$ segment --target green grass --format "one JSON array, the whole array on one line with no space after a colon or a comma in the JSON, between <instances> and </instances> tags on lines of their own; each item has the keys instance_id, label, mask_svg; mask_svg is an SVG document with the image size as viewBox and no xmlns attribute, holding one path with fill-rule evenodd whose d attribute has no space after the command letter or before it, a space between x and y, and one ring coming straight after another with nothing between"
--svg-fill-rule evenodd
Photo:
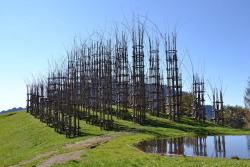
<instances>
[{"instance_id":1,"label":"green grass","mask_svg":"<svg viewBox=\"0 0 250 167\"><path fill-rule=\"evenodd\" d=\"M85 139L94 136L109 133L106 131L100 131L98 127L90 125L86 125L82 120L81 123L82 131L84 132L84 136L71 139L66 139L64 134L55 133L53 128L47 127L45 123L40 122L40 121L24 111L17 111L19 112L14 112L2 114L0 116L0 166L4 166L8 165L15 164L23 160L28 160L38 154L47 152L52 150L56 150L60 148L64 144Z\"/></svg>"},{"instance_id":2,"label":"green grass","mask_svg":"<svg viewBox=\"0 0 250 167\"><path fill-rule=\"evenodd\" d=\"M22 161L29 160L39 154L54 150L58 150L58 154L65 151L60 148L64 144L86 139L95 136L115 132L125 131L131 133L124 133L127 135L122 135L114 138L109 142L100 145L93 149L87 149L81 156L81 160L72 160L62 164L56 164L53 166L250 166L250 160L240 160L217 158L191 157L167 157L140 152L139 150L131 145L138 141L152 137L160 136L165 137L175 137L201 135L242 134L250 134L250 129L233 129L225 126L223 127L216 125L210 122L200 123L196 123L192 120L186 117L182 118L180 123L175 123L164 118L164 114L159 118L147 115L146 123L142 126L126 120L119 120L115 119L114 124L115 126L113 131L100 131L99 127L85 124L85 122L81 120L81 131L83 132L83 136L71 139L66 139L64 134L55 133L53 128L47 127L45 123L40 122L40 121L24 111L17 111L19 112L8 113L0 115L0 166L7 166L12 164L16 164ZM27 167L41 163L39 159L26 164ZM66 150L66 152L75 150L76 149Z\"/></svg>"},{"instance_id":3,"label":"green grass","mask_svg":"<svg viewBox=\"0 0 250 167\"><path fill-rule=\"evenodd\" d=\"M167 157L146 153L140 152L134 147L130 146L130 144L142 139L149 137L149 135L136 134L132 134L128 136L122 136L118 137L107 143L95 149L89 150L83 154L81 160L67 162L66 164L56 164L52 166L88 166L92 167L97 166L109 166L113 167L120 166L118 167L136 166L140 167L141 166L146 166L150 167L155 166L188 166L192 167L209 166L213 167L214 166L250 166L249 160L235 160L219 158L192 157Z\"/></svg>"}]
</instances>

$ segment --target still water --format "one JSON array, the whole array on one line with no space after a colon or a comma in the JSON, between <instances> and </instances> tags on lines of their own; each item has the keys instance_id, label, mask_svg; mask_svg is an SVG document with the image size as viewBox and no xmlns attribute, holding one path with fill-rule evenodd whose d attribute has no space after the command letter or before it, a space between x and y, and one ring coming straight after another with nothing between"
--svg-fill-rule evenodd
<instances>
[{"instance_id":1,"label":"still water","mask_svg":"<svg viewBox=\"0 0 250 167\"><path fill-rule=\"evenodd\" d=\"M241 135L239 136L227 135L225 136L216 136L194 137L168 138L166 139L156 139L145 141L139 142L137 146L141 151L151 153L166 155L176 155L197 156L218 157L225 158L229 158L232 156L238 156L239 158L243 158L250 159L250 135Z\"/></svg>"}]
</instances>

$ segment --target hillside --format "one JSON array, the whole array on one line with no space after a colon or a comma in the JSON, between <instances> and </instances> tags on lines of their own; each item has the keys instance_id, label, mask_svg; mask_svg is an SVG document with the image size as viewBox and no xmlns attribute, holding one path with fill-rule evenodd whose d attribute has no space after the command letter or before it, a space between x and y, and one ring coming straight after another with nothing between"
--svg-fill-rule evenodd
<instances>
[{"instance_id":1,"label":"hillside","mask_svg":"<svg viewBox=\"0 0 250 167\"><path fill-rule=\"evenodd\" d=\"M17 166L23 165L26 166L111 166L197 166L249 166L249 160L237 160L216 158L194 157L168 157L139 152L139 150L131 145L138 141L152 137L159 136L175 137L182 136L204 135L227 134L250 134L250 129L235 129L217 126L210 122L206 122L205 124L195 123L191 120L187 118L183 118L180 123L175 123L162 118L158 118L147 115L147 119L145 125L143 126L127 121L115 119L115 127L113 131L100 131L99 127L85 124L85 122L81 120L81 128L82 136L76 138L66 139L64 134L55 133L53 128L48 127L43 123L23 110L20 111L2 114L0 116L0 166L6 166L18 164Z\"/></svg>"},{"instance_id":2,"label":"hillside","mask_svg":"<svg viewBox=\"0 0 250 167\"><path fill-rule=\"evenodd\" d=\"M212 110L212 106L210 105L205 105L205 107L206 115L207 119L211 120L212 118L212 113L213 115L212 111L213 112Z\"/></svg>"},{"instance_id":3,"label":"hillside","mask_svg":"<svg viewBox=\"0 0 250 167\"><path fill-rule=\"evenodd\" d=\"M6 110L1 111L0 114L11 112L19 111L20 110L24 110L26 108L18 107L19 108L14 107L14 108Z\"/></svg>"}]
</instances>

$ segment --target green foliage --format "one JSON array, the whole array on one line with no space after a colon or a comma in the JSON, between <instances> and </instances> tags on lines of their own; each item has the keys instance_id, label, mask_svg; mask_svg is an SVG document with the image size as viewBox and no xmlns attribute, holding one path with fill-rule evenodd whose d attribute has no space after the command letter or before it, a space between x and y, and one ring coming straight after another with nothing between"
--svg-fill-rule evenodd
<instances>
[{"instance_id":1,"label":"green foliage","mask_svg":"<svg viewBox=\"0 0 250 167\"><path fill-rule=\"evenodd\" d=\"M247 86L245 90L244 100L245 104L245 113L247 121L247 127L250 127L250 77L249 77Z\"/></svg>"},{"instance_id":2,"label":"green foliage","mask_svg":"<svg viewBox=\"0 0 250 167\"><path fill-rule=\"evenodd\" d=\"M237 156L232 156L229 158L238 160L241 159Z\"/></svg>"},{"instance_id":3,"label":"green foliage","mask_svg":"<svg viewBox=\"0 0 250 167\"><path fill-rule=\"evenodd\" d=\"M182 96L182 114L187 116L191 116L192 109L191 104L192 106L192 94L190 93L184 93Z\"/></svg>"},{"instance_id":4,"label":"green foliage","mask_svg":"<svg viewBox=\"0 0 250 167\"><path fill-rule=\"evenodd\" d=\"M250 109L250 77L249 77L247 86L245 90L244 100L245 102L245 106L249 111Z\"/></svg>"},{"instance_id":5,"label":"green foliage","mask_svg":"<svg viewBox=\"0 0 250 167\"><path fill-rule=\"evenodd\" d=\"M245 126L246 124L246 120L245 109L243 107L239 106L235 105L237 106L226 106L225 109L224 117L225 123L226 125L236 128L241 128Z\"/></svg>"}]
</instances>

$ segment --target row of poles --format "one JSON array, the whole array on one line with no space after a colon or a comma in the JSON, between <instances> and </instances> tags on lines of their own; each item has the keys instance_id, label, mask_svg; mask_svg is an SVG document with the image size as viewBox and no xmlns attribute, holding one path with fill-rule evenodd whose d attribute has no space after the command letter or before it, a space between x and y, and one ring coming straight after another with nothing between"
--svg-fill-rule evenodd
<instances>
[{"instance_id":1,"label":"row of poles","mask_svg":"<svg viewBox=\"0 0 250 167\"><path fill-rule=\"evenodd\" d=\"M181 73L179 73L177 52L176 45L176 35L170 36L165 41L166 73L167 84L165 86L163 80L163 75L160 71L159 44L159 39L154 41L149 38L149 56L148 74L145 75L145 67L144 40L144 27L139 26L132 30L132 56L128 57L128 41L125 32L121 36L116 35L114 44L109 40L100 39L89 44L74 45L73 50L67 53L67 60L60 65L57 62L49 71L47 77L41 78L27 85L27 112L28 112L54 128L58 132L65 132L66 137L74 137L80 135L80 124L79 120L85 120L87 124L99 125L101 129L110 130L113 126L113 115L120 119L125 119L130 117L129 108L133 109L132 119L134 123L145 124L146 113L147 109L152 116L159 116L160 112L167 113L170 120L179 122L182 110L181 106L182 102L182 84ZM193 110L192 114L196 121L204 120L205 115L204 102L204 81L198 79L198 77L194 77L193 90ZM221 109L216 109L215 117L219 117ZM215 102L213 107L217 107L219 103ZM221 119L215 119L216 121Z\"/></svg>"},{"instance_id":2,"label":"row of poles","mask_svg":"<svg viewBox=\"0 0 250 167\"><path fill-rule=\"evenodd\" d=\"M205 97L204 99L205 93L205 85L204 78L200 78L198 74L194 74L196 75L193 75L193 79L192 96L192 114L191 112L192 118L196 121L203 122L206 120L205 101ZM212 110L213 108L212 115L212 121L213 121L218 124L223 125L224 125L224 112L223 97L222 90L220 90L219 92L217 88L213 88L212 91Z\"/></svg>"}]
</instances>

